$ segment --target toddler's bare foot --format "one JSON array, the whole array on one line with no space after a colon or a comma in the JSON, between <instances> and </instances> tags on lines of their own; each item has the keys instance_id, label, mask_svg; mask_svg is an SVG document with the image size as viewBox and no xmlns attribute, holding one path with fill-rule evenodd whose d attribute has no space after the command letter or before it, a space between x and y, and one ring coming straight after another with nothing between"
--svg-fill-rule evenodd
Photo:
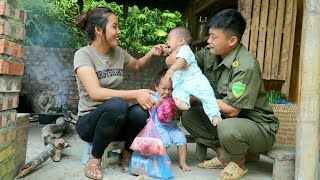
<instances>
[{"instance_id":1,"label":"toddler's bare foot","mask_svg":"<svg viewBox=\"0 0 320 180\"><path fill-rule=\"evenodd\" d=\"M181 168L183 172L191 171L191 168L185 163L181 163L180 165L180 169Z\"/></svg>"},{"instance_id":2,"label":"toddler's bare foot","mask_svg":"<svg viewBox=\"0 0 320 180\"><path fill-rule=\"evenodd\" d=\"M186 103L181 100L177 98L174 99L174 100L177 107L181 110L188 110L189 108L189 107Z\"/></svg>"}]
</instances>

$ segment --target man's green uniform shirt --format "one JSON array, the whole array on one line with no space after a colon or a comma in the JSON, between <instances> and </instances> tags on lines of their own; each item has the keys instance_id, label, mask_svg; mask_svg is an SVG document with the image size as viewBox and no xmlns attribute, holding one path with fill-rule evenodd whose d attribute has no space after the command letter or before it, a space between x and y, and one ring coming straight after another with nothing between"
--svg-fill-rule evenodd
<instances>
[{"instance_id":1,"label":"man's green uniform shirt","mask_svg":"<svg viewBox=\"0 0 320 180\"><path fill-rule=\"evenodd\" d=\"M279 125L277 117L274 114L272 109L267 101L267 94L265 90L260 68L258 61L253 56L242 44L238 44L226 58L222 62L220 56L213 55L210 53L208 48L198 51L195 55L199 66L209 81L215 93L217 99L222 99L227 104L234 107L242 109L237 118L245 118L250 119L262 125L268 131L274 135L278 129Z\"/></svg>"}]
</instances>

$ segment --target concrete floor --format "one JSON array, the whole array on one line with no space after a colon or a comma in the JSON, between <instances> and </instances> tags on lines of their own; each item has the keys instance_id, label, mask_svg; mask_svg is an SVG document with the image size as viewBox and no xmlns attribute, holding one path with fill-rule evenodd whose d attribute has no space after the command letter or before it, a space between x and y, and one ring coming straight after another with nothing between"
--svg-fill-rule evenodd
<instances>
[{"instance_id":1,"label":"concrete floor","mask_svg":"<svg viewBox=\"0 0 320 180\"><path fill-rule=\"evenodd\" d=\"M62 158L60 162L53 162L50 158L45 162L35 171L21 179L26 180L83 180L87 179L84 175L84 165L81 164L82 157L85 145L85 142L79 138L74 129L71 128L63 137L72 147L64 149ZM198 161L195 156L195 144L193 143L188 144L188 162L192 169L190 172L182 172L179 167L177 150L176 147L171 147L168 152L172 163L173 172L177 180L204 180L221 179L218 177L220 170L198 168L196 165ZM247 175L242 180L271 180L273 160L267 157L261 155L260 162L248 162L246 165L249 170ZM27 153L26 162L28 162L39 154L45 149L41 137L41 130L44 125L32 122L29 125ZM115 179L120 180L143 179L152 179L150 178L135 176L128 173L121 173L119 164L114 164L103 170L104 180L113 180ZM208 149L208 158L211 158L215 156L214 152Z\"/></svg>"}]
</instances>

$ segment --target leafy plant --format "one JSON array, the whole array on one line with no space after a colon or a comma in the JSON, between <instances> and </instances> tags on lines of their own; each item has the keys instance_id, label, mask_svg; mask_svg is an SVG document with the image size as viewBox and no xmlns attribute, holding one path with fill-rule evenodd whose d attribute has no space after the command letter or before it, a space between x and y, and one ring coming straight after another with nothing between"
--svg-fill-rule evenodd
<instances>
[{"instance_id":1,"label":"leafy plant","mask_svg":"<svg viewBox=\"0 0 320 180\"><path fill-rule=\"evenodd\" d=\"M65 0L61 1L51 0L17 0L18 7L22 9L27 11L28 15L26 26L26 39L25 44L30 46L35 45L49 47L75 47L79 46L83 38L83 36L81 32L75 28L74 24L75 16L79 14L79 8L77 4L77 0Z\"/></svg>"},{"instance_id":2,"label":"leafy plant","mask_svg":"<svg viewBox=\"0 0 320 180\"><path fill-rule=\"evenodd\" d=\"M268 100L269 103L280 104L286 104L290 101L287 101L287 97L286 96L283 92L279 91L276 91L272 90L267 92Z\"/></svg>"},{"instance_id":3,"label":"leafy plant","mask_svg":"<svg viewBox=\"0 0 320 180\"><path fill-rule=\"evenodd\" d=\"M26 27L27 33L26 45L34 45L56 47L68 47L79 48L87 43L87 42L83 34L75 25L75 19L80 13L79 7L76 0L18 0L18 6L22 9L28 11L28 19ZM123 17L123 5L117 5L115 2L107 3L105 1L85 0L83 10L85 12L90 9L107 6L111 8L119 18L119 27L121 32L119 45L128 51L133 52L146 53L154 44L165 43L166 41L166 37L169 30L177 26L186 26L186 22L181 20L182 14L179 12L169 12L168 10L162 11L155 9L151 10L147 7L141 8L134 6L128 8L128 14L126 18Z\"/></svg>"}]
</instances>

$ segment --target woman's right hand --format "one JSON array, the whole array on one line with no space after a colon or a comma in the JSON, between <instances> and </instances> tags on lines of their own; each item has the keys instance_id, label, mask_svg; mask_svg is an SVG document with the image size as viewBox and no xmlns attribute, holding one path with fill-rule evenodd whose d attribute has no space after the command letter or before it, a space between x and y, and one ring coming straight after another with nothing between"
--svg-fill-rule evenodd
<instances>
[{"instance_id":1,"label":"woman's right hand","mask_svg":"<svg viewBox=\"0 0 320 180\"><path fill-rule=\"evenodd\" d=\"M137 101L145 110L150 109L155 105L155 102L151 96L152 95L156 95L154 91L147 89L139 89L141 90L137 90L136 99Z\"/></svg>"}]
</instances>

